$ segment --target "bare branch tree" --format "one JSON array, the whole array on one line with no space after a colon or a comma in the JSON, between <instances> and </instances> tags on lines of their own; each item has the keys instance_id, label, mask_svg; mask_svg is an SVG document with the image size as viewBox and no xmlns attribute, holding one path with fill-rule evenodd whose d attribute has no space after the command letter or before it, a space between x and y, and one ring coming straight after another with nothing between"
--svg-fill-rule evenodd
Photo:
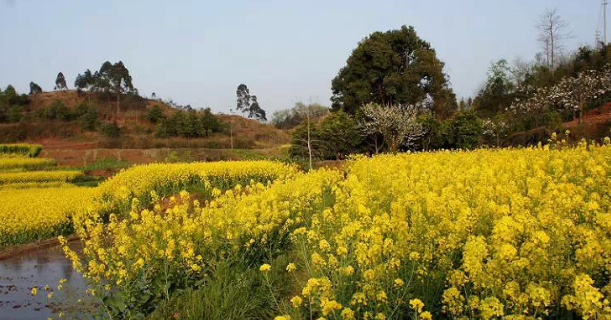
<instances>
[{"instance_id":1,"label":"bare branch tree","mask_svg":"<svg viewBox=\"0 0 611 320\"><path fill-rule=\"evenodd\" d=\"M307 126L307 140L305 141L307 145L309 160L309 168L311 171L313 167L312 163L313 153L312 147L311 126L312 117L314 112L317 105L311 104L305 104L301 102L297 102L295 108L297 113L306 118Z\"/></svg>"},{"instance_id":2,"label":"bare branch tree","mask_svg":"<svg viewBox=\"0 0 611 320\"><path fill-rule=\"evenodd\" d=\"M514 59L510 68L511 80L514 84L516 86L525 81L528 74L532 71L533 67L532 63L525 60L522 57L518 56L514 58Z\"/></svg>"},{"instance_id":3,"label":"bare branch tree","mask_svg":"<svg viewBox=\"0 0 611 320\"><path fill-rule=\"evenodd\" d=\"M548 67L553 71L556 65L556 57L562 53L564 40L571 38L571 34L566 30L569 25L559 15L556 9L548 9L541 15L539 23L536 26L539 32L538 40L541 44L543 52L545 56Z\"/></svg>"}]
</instances>

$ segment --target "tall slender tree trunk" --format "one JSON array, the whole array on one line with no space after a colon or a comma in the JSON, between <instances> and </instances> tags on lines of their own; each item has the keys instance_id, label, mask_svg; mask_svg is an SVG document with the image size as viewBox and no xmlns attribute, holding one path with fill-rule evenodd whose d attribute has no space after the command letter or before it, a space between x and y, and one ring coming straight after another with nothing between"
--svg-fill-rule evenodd
<instances>
[{"instance_id":1,"label":"tall slender tree trunk","mask_svg":"<svg viewBox=\"0 0 611 320\"><path fill-rule=\"evenodd\" d=\"M115 122L118 123L118 120L120 112L120 95L121 94L117 93L116 102L116 109Z\"/></svg>"},{"instance_id":2,"label":"tall slender tree trunk","mask_svg":"<svg viewBox=\"0 0 611 320\"><path fill-rule=\"evenodd\" d=\"M551 67L550 69L553 76L554 74L555 59L554 54L554 36L552 31L550 39L551 44L550 48L551 52Z\"/></svg>"},{"instance_id":3,"label":"tall slender tree trunk","mask_svg":"<svg viewBox=\"0 0 611 320\"><path fill-rule=\"evenodd\" d=\"M378 141L377 134L374 139L375 154L379 154L379 150Z\"/></svg>"},{"instance_id":4,"label":"tall slender tree trunk","mask_svg":"<svg viewBox=\"0 0 611 320\"><path fill-rule=\"evenodd\" d=\"M309 170L312 170L312 156L311 137L310 120L309 109L306 114L307 118L308 129L307 136L307 144L309 156Z\"/></svg>"},{"instance_id":5,"label":"tall slender tree trunk","mask_svg":"<svg viewBox=\"0 0 611 320\"><path fill-rule=\"evenodd\" d=\"M230 143L232 151L234 147L233 141L233 137L232 122L234 121L230 120Z\"/></svg>"},{"instance_id":6,"label":"tall slender tree trunk","mask_svg":"<svg viewBox=\"0 0 611 320\"><path fill-rule=\"evenodd\" d=\"M582 124L583 109L584 103L584 97L580 98L579 107L579 124Z\"/></svg>"}]
</instances>

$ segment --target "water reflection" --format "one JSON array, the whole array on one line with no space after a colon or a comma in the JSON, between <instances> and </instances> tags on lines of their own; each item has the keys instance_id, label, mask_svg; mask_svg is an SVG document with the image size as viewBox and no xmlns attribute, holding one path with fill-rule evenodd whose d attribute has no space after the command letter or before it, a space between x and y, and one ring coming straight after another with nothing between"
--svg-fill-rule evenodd
<instances>
[{"instance_id":1,"label":"water reflection","mask_svg":"<svg viewBox=\"0 0 611 320\"><path fill-rule=\"evenodd\" d=\"M85 292L86 286L80 274L74 271L70 263L64 256L60 247L52 247L23 254L0 262L0 319L46 319L50 317L57 318L60 311L81 318L87 318L85 313L73 310L73 305L82 308L85 304L91 306L91 298L86 297ZM79 241L70 244L73 250L79 251L81 246ZM68 279L63 285L63 290L58 290L57 286L60 279ZM35 285L38 289L38 293L35 297L30 294L31 290ZM53 297L48 299L48 294L53 290ZM44 290L45 285L51 286L49 291ZM76 302L81 299L81 303Z\"/></svg>"}]
</instances>

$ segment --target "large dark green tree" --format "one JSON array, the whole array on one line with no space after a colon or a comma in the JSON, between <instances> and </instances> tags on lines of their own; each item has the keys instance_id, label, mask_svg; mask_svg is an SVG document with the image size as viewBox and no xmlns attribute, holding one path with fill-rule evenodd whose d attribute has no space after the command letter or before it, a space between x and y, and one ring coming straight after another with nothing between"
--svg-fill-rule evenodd
<instances>
[{"instance_id":1,"label":"large dark green tree","mask_svg":"<svg viewBox=\"0 0 611 320\"><path fill-rule=\"evenodd\" d=\"M440 117L450 115L456 108L456 103L454 95L448 85L448 76L443 72L444 63L437 58L436 53L429 43L420 38L413 27L402 26L400 29L373 33L359 43L348 59L346 65L339 72L332 82L333 95L331 99L333 103L332 108L336 110L343 110L354 115L360 107L368 103L373 102L383 105L398 105L416 104L428 101L433 103L432 108Z\"/></svg>"}]
</instances>

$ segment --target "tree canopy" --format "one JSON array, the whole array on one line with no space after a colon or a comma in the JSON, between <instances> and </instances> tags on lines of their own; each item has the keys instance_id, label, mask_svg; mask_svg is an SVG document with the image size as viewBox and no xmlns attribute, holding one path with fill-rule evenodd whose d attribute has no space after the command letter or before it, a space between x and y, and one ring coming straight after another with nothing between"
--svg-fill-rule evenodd
<instances>
[{"instance_id":1,"label":"tree canopy","mask_svg":"<svg viewBox=\"0 0 611 320\"><path fill-rule=\"evenodd\" d=\"M402 26L400 29L373 33L359 43L347 60L346 64L332 81L332 108L353 114L364 105L371 102L383 105L411 105L428 101L437 115L446 117L456 109L456 102L453 92L448 86L448 76L443 72L444 63L437 58L436 53L429 43L420 38L413 27Z\"/></svg>"},{"instance_id":2,"label":"tree canopy","mask_svg":"<svg viewBox=\"0 0 611 320\"><path fill-rule=\"evenodd\" d=\"M67 90L67 86L65 77L62 72L59 72L56 78L55 83L55 90Z\"/></svg>"},{"instance_id":3,"label":"tree canopy","mask_svg":"<svg viewBox=\"0 0 611 320\"><path fill-rule=\"evenodd\" d=\"M120 110L120 98L121 94L133 93L137 93L137 90L133 87L132 78L128 70L125 66L122 61L113 64L108 61L104 62L99 71L95 72L93 76L93 82L92 89L96 91L110 93L116 96L116 113L119 114ZM90 80L85 76L84 80L81 80L88 84Z\"/></svg>"},{"instance_id":4,"label":"tree canopy","mask_svg":"<svg viewBox=\"0 0 611 320\"><path fill-rule=\"evenodd\" d=\"M31 95L38 94L43 92L42 88L37 84L33 82L30 82L30 93Z\"/></svg>"},{"instance_id":5,"label":"tree canopy","mask_svg":"<svg viewBox=\"0 0 611 320\"><path fill-rule=\"evenodd\" d=\"M264 111L259 104L256 95L250 95L250 92L248 88L245 84L241 84L237 87L236 94L237 98L237 102L236 109L244 114L246 114L249 118L253 118L262 121L267 121L265 109Z\"/></svg>"},{"instance_id":6,"label":"tree canopy","mask_svg":"<svg viewBox=\"0 0 611 320\"><path fill-rule=\"evenodd\" d=\"M316 120L328 114L329 112L329 108L318 103L305 104L301 102L297 102L293 108L274 111L271 122L275 127L282 129L291 129L297 126L308 116L312 119Z\"/></svg>"},{"instance_id":7,"label":"tree canopy","mask_svg":"<svg viewBox=\"0 0 611 320\"><path fill-rule=\"evenodd\" d=\"M79 74L77 76L74 84L77 89L84 89L89 90L95 83L95 78L91 71L88 69L82 74L83 75Z\"/></svg>"},{"instance_id":8,"label":"tree canopy","mask_svg":"<svg viewBox=\"0 0 611 320\"><path fill-rule=\"evenodd\" d=\"M511 69L505 59L501 59L491 64L489 68L485 87L481 89L474 102L474 108L480 116L487 117L492 117L496 114L503 111L510 106L514 97L511 95L514 89L514 85L511 80Z\"/></svg>"},{"instance_id":9,"label":"tree canopy","mask_svg":"<svg viewBox=\"0 0 611 320\"><path fill-rule=\"evenodd\" d=\"M99 71L94 74L94 84L93 86L95 90L100 91L111 92L115 94L124 94L133 92L135 89L132 82L132 78L122 61L113 64L108 61L104 62ZM84 80L87 80L86 75Z\"/></svg>"}]
</instances>

